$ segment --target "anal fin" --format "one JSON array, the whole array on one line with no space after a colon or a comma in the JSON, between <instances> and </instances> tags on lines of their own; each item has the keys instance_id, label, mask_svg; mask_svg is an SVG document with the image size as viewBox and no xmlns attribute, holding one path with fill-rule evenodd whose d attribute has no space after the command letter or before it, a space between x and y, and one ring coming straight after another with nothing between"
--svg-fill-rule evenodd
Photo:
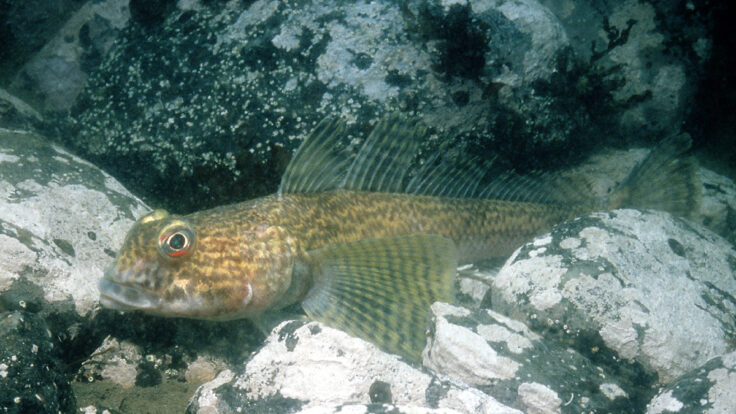
<instances>
[{"instance_id":1,"label":"anal fin","mask_svg":"<svg viewBox=\"0 0 736 414\"><path fill-rule=\"evenodd\" d=\"M452 279L455 275L457 264L457 252L453 241L440 236L430 235L414 235L398 237L373 239L334 245L310 252L315 284L301 305L309 317L369 341L386 351L397 354L415 362L420 360L421 353L426 343L427 316L430 305L436 301L449 301L452 296Z\"/></svg>"}]
</instances>

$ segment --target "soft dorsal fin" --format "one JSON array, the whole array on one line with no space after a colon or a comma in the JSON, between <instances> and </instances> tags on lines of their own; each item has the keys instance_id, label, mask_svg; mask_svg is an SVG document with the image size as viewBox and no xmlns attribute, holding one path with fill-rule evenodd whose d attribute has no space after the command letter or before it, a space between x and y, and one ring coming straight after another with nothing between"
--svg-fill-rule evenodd
<instances>
[{"instance_id":1,"label":"soft dorsal fin","mask_svg":"<svg viewBox=\"0 0 736 414\"><path fill-rule=\"evenodd\" d=\"M456 198L474 198L543 203L585 201L586 193L553 175L545 174L520 175L513 172L506 172L484 182L490 162L471 157L457 157L451 160L440 150L424 162L417 173L411 175L409 167L415 164L418 151L427 133L426 128L414 122L408 122L395 115L378 122L357 153L350 153L344 144L345 126L343 122L333 118L323 120L297 150L282 178L279 194L294 193L313 193L341 189L357 191L400 193Z\"/></svg>"}]
</instances>

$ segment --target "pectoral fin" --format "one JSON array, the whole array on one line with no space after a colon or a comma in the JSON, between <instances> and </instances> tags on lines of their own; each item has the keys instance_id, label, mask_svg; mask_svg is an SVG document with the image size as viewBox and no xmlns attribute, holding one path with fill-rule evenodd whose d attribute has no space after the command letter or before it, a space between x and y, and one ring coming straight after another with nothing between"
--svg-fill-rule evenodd
<instances>
[{"instance_id":1,"label":"pectoral fin","mask_svg":"<svg viewBox=\"0 0 736 414\"><path fill-rule=\"evenodd\" d=\"M372 239L334 245L310 252L314 285L301 305L309 317L372 342L386 351L398 354L412 361L418 361L426 342L427 315L430 305L436 301L449 301L452 296L452 279L456 273L457 254L454 242L441 236L427 235L414 235L401 237Z\"/></svg>"}]
</instances>

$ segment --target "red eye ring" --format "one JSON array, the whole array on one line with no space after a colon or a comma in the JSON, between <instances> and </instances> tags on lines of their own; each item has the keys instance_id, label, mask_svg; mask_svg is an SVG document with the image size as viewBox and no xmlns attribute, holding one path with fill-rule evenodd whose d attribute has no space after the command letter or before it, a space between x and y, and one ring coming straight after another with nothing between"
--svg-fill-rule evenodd
<instances>
[{"instance_id":1,"label":"red eye ring","mask_svg":"<svg viewBox=\"0 0 736 414\"><path fill-rule=\"evenodd\" d=\"M191 251L195 240L195 235L192 229L184 223L175 223L172 225L168 226L161 232L158 243L161 254L165 257L173 258L174 259L182 257Z\"/></svg>"}]
</instances>

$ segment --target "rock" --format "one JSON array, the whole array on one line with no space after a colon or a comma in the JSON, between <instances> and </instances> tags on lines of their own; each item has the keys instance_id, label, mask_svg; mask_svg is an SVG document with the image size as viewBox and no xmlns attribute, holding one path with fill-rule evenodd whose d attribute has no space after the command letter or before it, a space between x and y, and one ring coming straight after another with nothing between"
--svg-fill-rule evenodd
<instances>
[{"instance_id":1,"label":"rock","mask_svg":"<svg viewBox=\"0 0 736 414\"><path fill-rule=\"evenodd\" d=\"M702 189L700 204L698 210L693 212L690 219L712 230L732 243L736 243L736 183L727 177L718 174L700 165L697 170L696 177ZM592 184L592 189L594 197L603 197L609 194L619 183L623 181L636 165L649 154L649 150L640 148L634 148L626 150L608 150L594 155L584 162L562 173L572 181L583 177L588 184Z\"/></svg>"},{"instance_id":2,"label":"rock","mask_svg":"<svg viewBox=\"0 0 736 414\"><path fill-rule=\"evenodd\" d=\"M627 367L632 372L620 374L639 376L643 384L667 384L683 374L728 351L731 346L728 338L736 328L736 305L731 298L736 296L735 270L736 252L728 242L704 228L660 212L642 212L631 210L617 210L604 213L596 213L569 221L517 250L500 271L485 301L492 309L523 321L547 339L567 344L611 370Z\"/></svg>"},{"instance_id":3,"label":"rock","mask_svg":"<svg viewBox=\"0 0 736 414\"><path fill-rule=\"evenodd\" d=\"M650 2L634 0L593 4L589 2L573 1L539 0L542 4L549 8L559 20L570 39L570 44L576 55L607 72L602 81L612 88L613 104L622 109L617 115L616 127L627 136L637 136L651 139L671 131L671 126L680 124L689 113L698 80L703 75L702 66L710 58L711 40L700 7L691 2L688 7L676 2Z\"/></svg>"},{"instance_id":4,"label":"rock","mask_svg":"<svg viewBox=\"0 0 736 414\"><path fill-rule=\"evenodd\" d=\"M24 92L25 98L37 102L39 107L48 112L61 112L68 111L85 85L89 72L98 66L102 58L109 50L118 33L126 25L129 18L128 1L120 0L106 0L102 1L91 1L81 6L48 42L45 46L27 61L16 75L11 87L13 91Z\"/></svg>"},{"instance_id":5,"label":"rock","mask_svg":"<svg viewBox=\"0 0 736 414\"><path fill-rule=\"evenodd\" d=\"M732 413L736 403L736 352L731 352L722 356L714 358L698 368L683 375L659 391L647 407L646 414L681 413L696 413L723 414Z\"/></svg>"},{"instance_id":6,"label":"rock","mask_svg":"<svg viewBox=\"0 0 736 414\"><path fill-rule=\"evenodd\" d=\"M424 365L432 371L477 388L501 402L526 413L641 412L648 399L641 399L639 385L624 379L617 378L574 350L546 341L522 323L491 311L483 310L474 311L442 303L435 303L432 307L433 318L430 339L424 353Z\"/></svg>"},{"instance_id":7,"label":"rock","mask_svg":"<svg viewBox=\"0 0 736 414\"><path fill-rule=\"evenodd\" d=\"M127 231L137 217L149 209L142 202L134 197L109 175L32 132L0 129L0 302L8 309L39 311L49 306L62 307L67 306L72 318L90 316L98 305L99 295L97 282L111 262Z\"/></svg>"},{"instance_id":8,"label":"rock","mask_svg":"<svg viewBox=\"0 0 736 414\"><path fill-rule=\"evenodd\" d=\"M0 70L0 84L7 85L9 79L28 59L48 42L69 17L85 0L61 0L53 3L43 0L29 0L22 2L3 2L0 12L0 42L3 46L0 50L0 60L3 64Z\"/></svg>"},{"instance_id":9,"label":"rock","mask_svg":"<svg viewBox=\"0 0 736 414\"><path fill-rule=\"evenodd\" d=\"M21 100L0 88L0 125L5 128L12 129L18 129L25 130L35 123L43 121L43 116L27 104Z\"/></svg>"},{"instance_id":10,"label":"rock","mask_svg":"<svg viewBox=\"0 0 736 414\"><path fill-rule=\"evenodd\" d=\"M185 378L187 382L196 383L204 383L213 380L218 372L218 368L221 368L222 362L213 361L211 358L200 356L189 365L185 373Z\"/></svg>"},{"instance_id":11,"label":"rock","mask_svg":"<svg viewBox=\"0 0 736 414\"><path fill-rule=\"evenodd\" d=\"M0 127L0 311L12 311L13 331L0 335L2 352L22 359L23 369L6 363L2 371L10 379L0 386L0 396L14 399L10 405L1 404L12 412L72 412L75 405L69 382L75 373L68 369L89 354L111 329L99 316L99 294L97 283L111 262L128 229L136 218L149 209L142 202L133 196L109 175L28 129L8 129ZM25 118L34 114L25 112L16 98L5 100L14 105ZM22 346L24 352L43 353L42 357L13 351L15 346Z\"/></svg>"},{"instance_id":12,"label":"rock","mask_svg":"<svg viewBox=\"0 0 736 414\"><path fill-rule=\"evenodd\" d=\"M473 142L511 164L527 168L561 164L593 146L586 131L619 121L633 95L657 107L669 126L688 101L689 72L676 65L664 66L655 60L640 63L633 72L627 65L607 67L605 75L572 53L571 40L557 17L536 1L419 1L402 4L387 0L342 4L336 13L333 0L309 0L294 8L275 0L263 0L245 3L231 2L224 6L201 2L182 2L155 15L154 24L134 21L126 27L72 109L63 142L110 171L137 192L176 212L186 212L274 191L289 155L320 120L327 116L338 116L349 122L348 139L364 135L376 121L393 112L420 120L448 140L460 134L463 145ZM652 25L654 14L642 11L643 19L631 30L645 38L663 38ZM632 92L614 90L610 84L653 77L660 90L648 83ZM168 184L173 181L187 183L172 193ZM611 53L634 44L633 34L630 42L611 49ZM677 95L676 103L665 105L661 101ZM623 12L615 19L616 25L630 15ZM604 19L598 13L589 19Z\"/></svg>"},{"instance_id":13,"label":"rock","mask_svg":"<svg viewBox=\"0 0 736 414\"><path fill-rule=\"evenodd\" d=\"M702 168L697 171L703 185L703 195L698 215L700 216L696 220L725 238L734 245L736 245L736 183L726 177L717 174L704 168Z\"/></svg>"},{"instance_id":14,"label":"rock","mask_svg":"<svg viewBox=\"0 0 736 414\"><path fill-rule=\"evenodd\" d=\"M42 318L31 313L15 311L16 312L0 312L0 375L0 413L24 413L37 412L56 413L60 412L71 413L76 409L75 399L68 381L69 375L64 364L60 359L61 350Z\"/></svg>"},{"instance_id":15,"label":"rock","mask_svg":"<svg viewBox=\"0 0 736 414\"><path fill-rule=\"evenodd\" d=\"M332 407L325 406L309 408L299 411L297 414L363 414L459 414L462 412L451 409L441 408L434 409L419 407L405 407L388 404L345 404Z\"/></svg>"},{"instance_id":16,"label":"rock","mask_svg":"<svg viewBox=\"0 0 736 414\"><path fill-rule=\"evenodd\" d=\"M91 382L97 379L104 379L112 382L125 389L133 387L136 383L136 379L138 376L138 371L137 367L143 359L139 347L127 341L120 342L113 338L107 337L101 346L94 352L90 358L83 362L78 374L84 380Z\"/></svg>"},{"instance_id":17,"label":"rock","mask_svg":"<svg viewBox=\"0 0 736 414\"><path fill-rule=\"evenodd\" d=\"M222 371L214 381L202 385L193 398L189 410L197 412L217 412L270 410L274 412L284 413L314 410L347 404L393 404L397 406L455 410L462 412L485 413L521 413L519 411L505 406L475 388L443 381L408 365L394 356L383 353L371 344L315 322L286 321L274 329L263 348L254 355L236 375L231 371Z\"/></svg>"}]
</instances>

